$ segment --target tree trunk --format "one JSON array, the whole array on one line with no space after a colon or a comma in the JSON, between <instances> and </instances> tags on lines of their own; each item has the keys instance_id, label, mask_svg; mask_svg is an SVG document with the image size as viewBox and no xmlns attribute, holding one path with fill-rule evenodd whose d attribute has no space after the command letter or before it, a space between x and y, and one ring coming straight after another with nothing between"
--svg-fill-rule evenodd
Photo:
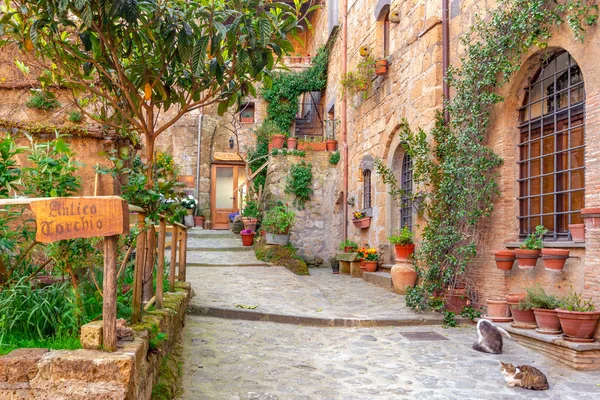
<instances>
[{"instance_id":1,"label":"tree trunk","mask_svg":"<svg viewBox=\"0 0 600 400\"><path fill-rule=\"evenodd\" d=\"M153 164L154 160L155 138L151 135L147 134L145 135L146 143L146 148L145 155L147 163L148 169L147 173L148 181L148 188L153 188Z\"/></svg>"}]
</instances>

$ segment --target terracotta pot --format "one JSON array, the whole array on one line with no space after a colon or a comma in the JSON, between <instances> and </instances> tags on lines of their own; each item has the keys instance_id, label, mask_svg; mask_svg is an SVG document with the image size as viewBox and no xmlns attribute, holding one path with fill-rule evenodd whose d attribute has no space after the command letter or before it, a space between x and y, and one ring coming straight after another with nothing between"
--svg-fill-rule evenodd
<instances>
[{"instance_id":1,"label":"terracotta pot","mask_svg":"<svg viewBox=\"0 0 600 400\"><path fill-rule=\"evenodd\" d=\"M569 257L570 250L566 249L550 249L544 248L541 253L544 266L545 269L551 271L557 271L559 272L563 270L565 263Z\"/></svg>"},{"instance_id":2,"label":"terracotta pot","mask_svg":"<svg viewBox=\"0 0 600 400\"><path fill-rule=\"evenodd\" d=\"M466 293L466 289L447 289L445 296L445 309L458 315L463 309L463 308L469 304L469 300Z\"/></svg>"},{"instance_id":3,"label":"terracotta pot","mask_svg":"<svg viewBox=\"0 0 600 400\"><path fill-rule=\"evenodd\" d=\"M371 217L363 217L365 218L357 219L353 220L353 224L356 225L354 226L360 229L364 229L369 228L371 219Z\"/></svg>"},{"instance_id":4,"label":"terracotta pot","mask_svg":"<svg viewBox=\"0 0 600 400\"><path fill-rule=\"evenodd\" d=\"M368 272L374 272L378 269L377 268L378 261L364 261L365 266L365 270Z\"/></svg>"},{"instance_id":5,"label":"terracotta pot","mask_svg":"<svg viewBox=\"0 0 600 400\"><path fill-rule=\"evenodd\" d=\"M356 247L349 246L345 246L344 248L344 252L347 253L351 253L355 251L356 249Z\"/></svg>"},{"instance_id":6,"label":"terracotta pot","mask_svg":"<svg viewBox=\"0 0 600 400\"><path fill-rule=\"evenodd\" d=\"M326 143L326 150L329 151L335 151L337 146L337 140L326 140L325 145Z\"/></svg>"},{"instance_id":7,"label":"terracotta pot","mask_svg":"<svg viewBox=\"0 0 600 400\"><path fill-rule=\"evenodd\" d=\"M556 310L542 309L536 308L532 308L538 328L542 331L546 331L556 333L561 331L561 325Z\"/></svg>"},{"instance_id":8,"label":"terracotta pot","mask_svg":"<svg viewBox=\"0 0 600 400\"><path fill-rule=\"evenodd\" d=\"M515 304L522 300L525 300L527 296L527 292L520 292L516 293L510 293L506 295L506 300L507 302L512 304L513 303Z\"/></svg>"},{"instance_id":9,"label":"terracotta pot","mask_svg":"<svg viewBox=\"0 0 600 400\"><path fill-rule=\"evenodd\" d=\"M247 246L248 247L253 245L254 235L256 234L252 233L240 233L242 240L242 242L243 246Z\"/></svg>"},{"instance_id":10,"label":"terracotta pot","mask_svg":"<svg viewBox=\"0 0 600 400\"><path fill-rule=\"evenodd\" d=\"M285 139L285 135L277 134L278 135L273 135L271 139L272 147L276 149L281 149L283 148L283 144Z\"/></svg>"},{"instance_id":11,"label":"terracotta pot","mask_svg":"<svg viewBox=\"0 0 600 400\"><path fill-rule=\"evenodd\" d=\"M403 262L394 264L390 271L393 286L395 293L405 295L408 287L413 287L416 283L418 277L417 273L412 265L407 262Z\"/></svg>"},{"instance_id":12,"label":"terracotta pot","mask_svg":"<svg viewBox=\"0 0 600 400\"><path fill-rule=\"evenodd\" d=\"M415 245L413 244L409 244L407 245L394 245L396 259L401 260L406 260L410 259L415 250Z\"/></svg>"},{"instance_id":13,"label":"terracotta pot","mask_svg":"<svg viewBox=\"0 0 600 400\"><path fill-rule=\"evenodd\" d=\"M540 250L515 249L515 255L520 269L533 269L536 264L540 254Z\"/></svg>"},{"instance_id":14,"label":"terracotta pot","mask_svg":"<svg viewBox=\"0 0 600 400\"><path fill-rule=\"evenodd\" d=\"M516 304L511 304L511 311L515 324L537 325L534 313L532 309L522 311L515 308Z\"/></svg>"},{"instance_id":15,"label":"terracotta pot","mask_svg":"<svg viewBox=\"0 0 600 400\"><path fill-rule=\"evenodd\" d=\"M572 240L574 242L585 242L585 224L570 224L568 225Z\"/></svg>"},{"instance_id":16,"label":"terracotta pot","mask_svg":"<svg viewBox=\"0 0 600 400\"><path fill-rule=\"evenodd\" d=\"M365 262L366 263L364 259L361 259L360 262L360 269L364 271L366 270L366 266Z\"/></svg>"},{"instance_id":17,"label":"terracotta pot","mask_svg":"<svg viewBox=\"0 0 600 400\"><path fill-rule=\"evenodd\" d=\"M303 59L303 57L301 56L292 56L291 58L291 62L295 64L299 64L302 63Z\"/></svg>"},{"instance_id":18,"label":"terracotta pot","mask_svg":"<svg viewBox=\"0 0 600 400\"><path fill-rule=\"evenodd\" d=\"M245 123L254 123L254 117L246 117L242 116L240 119L240 122Z\"/></svg>"},{"instance_id":19,"label":"terracotta pot","mask_svg":"<svg viewBox=\"0 0 600 400\"><path fill-rule=\"evenodd\" d=\"M256 230L256 228L258 223L258 219L256 218L243 217L242 220L244 225L244 229L247 230L257 231Z\"/></svg>"},{"instance_id":20,"label":"terracotta pot","mask_svg":"<svg viewBox=\"0 0 600 400\"><path fill-rule=\"evenodd\" d=\"M561 309L556 309L562 329L567 336L582 339L588 339L593 338L600 318L600 311L588 312L583 312L569 311Z\"/></svg>"},{"instance_id":21,"label":"terracotta pot","mask_svg":"<svg viewBox=\"0 0 600 400\"><path fill-rule=\"evenodd\" d=\"M298 142L298 139L296 138L288 138L287 141L287 146L288 150L296 150Z\"/></svg>"},{"instance_id":22,"label":"terracotta pot","mask_svg":"<svg viewBox=\"0 0 600 400\"><path fill-rule=\"evenodd\" d=\"M498 269L503 270L512 270L513 265L515 260L515 250L501 250L496 252L495 253L495 258L496 264Z\"/></svg>"},{"instance_id":23,"label":"terracotta pot","mask_svg":"<svg viewBox=\"0 0 600 400\"><path fill-rule=\"evenodd\" d=\"M495 318L507 318L511 316L510 309L508 304L505 300L493 299L489 299L486 301L487 305L487 316Z\"/></svg>"},{"instance_id":24,"label":"terracotta pot","mask_svg":"<svg viewBox=\"0 0 600 400\"><path fill-rule=\"evenodd\" d=\"M195 226L199 227L204 228L205 217L203 216L194 216L194 222Z\"/></svg>"},{"instance_id":25,"label":"terracotta pot","mask_svg":"<svg viewBox=\"0 0 600 400\"><path fill-rule=\"evenodd\" d=\"M305 150L314 151L326 151L326 142L312 142L300 141L297 146L298 150L300 150L307 151Z\"/></svg>"},{"instance_id":26,"label":"terracotta pot","mask_svg":"<svg viewBox=\"0 0 600 400\"><path fill-rule=\"evenodd\" d=\"M379 76L380 75L385 75L387 72L388 63L387 60L383 59L381 60L377 60L376 63L375 70L375 74Z\"/></svg>"}]
</instances>

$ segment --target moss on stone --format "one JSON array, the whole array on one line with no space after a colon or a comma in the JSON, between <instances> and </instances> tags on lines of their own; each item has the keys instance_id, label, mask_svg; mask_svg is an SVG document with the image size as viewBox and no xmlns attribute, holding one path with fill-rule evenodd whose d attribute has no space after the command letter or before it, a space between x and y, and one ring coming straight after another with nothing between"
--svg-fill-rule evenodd
<instances>
[{"instance_id":1,"label":"moss on stone","mask_svg":"<svg viewBox=\"0 0 600 400\"><path fill-rule=\"evenodd\" d=\"M255 252L256 256L259 260L272 263L278 266L282 266L294 273L298 275L309 275L309 270L304 260L296 254L296 250L291 244L286 246L270 245L266 244L264 238L258 238L255 243Z\"/></svg>"},{"instance_id":2,"label":"moss on stone","mask_svg":"<svg viewBox=\"0 0 600 400\"><path fill-rule=\"evenodd\" d=\"M182 360L182 347L179 340L177 344L172 349L169 355L163 358L158 373L159 377L152 391L152 400L171 400L177 397L181 392Z\"/></svg>"}]
</instances>

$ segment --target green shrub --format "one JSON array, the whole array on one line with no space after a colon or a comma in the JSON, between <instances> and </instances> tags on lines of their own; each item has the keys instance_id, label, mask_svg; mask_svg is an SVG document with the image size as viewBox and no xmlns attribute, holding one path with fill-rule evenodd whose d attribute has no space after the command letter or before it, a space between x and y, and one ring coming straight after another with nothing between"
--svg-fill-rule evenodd
<instances>
[{"instance_id":1,"label":"green shrub","mask_svg":"<svg viewBox=\"0 0 600 400\"><path fill-rule=\"evenodd\" d=\"M521 249L534 250L541 250L543 247L543 237L548 231L544 226L540 225L536 227L535 232L530 234L523 242L520 246Z\"/></svg>"},{"instance_id":2,"label":"green shrub","mask_svg":"<svg viewBox=\"0 0 600 400\"><path fill-rule=\"evenodd\" d=\"M339 152L336 152L332 153L329 159L329 163L333 165L337 165L339 162L341 158L341 156Z\"/></svg>"},{"instance_id":3,"label":"green shrub","mask_svg":"<svg viewBox=\"0 0 600 400\"><path fill-rule=\"evenodd\" d=\"M582 295L576 292L572 292L561 300L559 304L559 308L570 311L583 312L590 312L595 311L595 306L591 298L585 299L582 296Z\"/></svg>"},{"instance_id":4,"label":"green shrub","mask_svg":"<svg viewBox=\"0 0 600 400\"><path fill-rule=\"evenodd\" d=\"M559 299L555 296L547 294L541 286L537 285L536 287L530 288L527 289L527 296L525 300L530 308L534 308L545 309L553 310L559 306Z\"/></svg>"},{"instance_id":5,"label":"green shrub","mask_svg":"<svg viewBox=\"0 0 600 400\"><path fill-rule=\"evenodd\" d=\"M351 247L356 249L358 248L358 244L355 242L348 239L345 240L339 244L339 250L344 251L344 248L347 247Z\"/></svg>"},{"instance_id":6,"label":"green shrub","mask_svg":"<svg viewBox=\"0 0 600 400\"><path fill-rule=\"evenodd\" d=\"M69 114L68 119L70 122L77 123L81 122L83 120L83 116L81 112L79 111L71 111Z\"/></svg>"},{"instance_id":7,"label":"green shrub","mask_svg":"<svg viewBox=\"0 0 600 400\"><path fill-rule=\"evenodd\" d=\"M269 233L278 234L288 234L295 221L295 212L288 207L287 205L279 204L267 210L263 219L262 224L264 230Z\"/></svg>"},{"instance_id":8,"label":"green shrub","mask_svg":"<svg viewBox=\"0 0 600 400\"><path fill-rule=\"evenodd\" d=\"M46 110L50 110L55 109L60 107L60 104L53 93L46 91L36 90L31 96L26 103L25 103L27 107L37 109Z\"/></svg>"}]
</instances>

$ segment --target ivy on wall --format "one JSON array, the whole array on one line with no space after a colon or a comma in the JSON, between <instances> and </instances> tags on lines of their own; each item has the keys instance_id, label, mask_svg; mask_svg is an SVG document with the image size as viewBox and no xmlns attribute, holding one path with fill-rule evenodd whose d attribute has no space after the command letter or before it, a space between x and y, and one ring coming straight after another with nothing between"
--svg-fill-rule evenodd
<instances>
[{"instance_id":1,"label":"ivy on wall","mask_svg":"<svg viewBox=\"0 0 600 400\"><path fill-rule=\"evenodd\" d=\"M579 0L550 1L544 0L500 0L497 9L493 10L485 20L479 19L462 39L466 51L459 63L461 67L448 69L448 83L455 93L447 108L450 118L449 124L445 123L442 114L438 115L435 126L428 136L422 129L412 131L405 120L400 133L401 141L413 160L414 182L420 187L426 187L428 191L418 194L426 199L424 204L427 223L423 230L421 246L415 256L415 262L419 276L419 284L407 292L407 304L414 309L443 308L444 304L440 299L445 289L452 286L464 276L467 267L477 253L482 219L489 216L493 210L493 203L498 194L497 169L502 163L502 159L486 146L486 135L490 122L491 107L504 100L495 90L507 82L519 68L526 53L533 47L546 48L553 29L566 20L577 39L582 41L586 27L597 23L598 8L593 1ZM377 170L383 177L384 182L389 183L395 180L392 172L379 161Z\"/></svg>"},{"instance_id":2,"label":"ivy on wall","mask_svg":"<svg viewBox=\"0 0 600 400\"><path fill-rule=\"evenodd\" d=\"M312 164L303 161L299 163L291 165L286 182L285 193L292 194L295 196L294 203L298 208L304 208L306 202L310 200L313 193L312 184L313 175L312 172Z\"/></svg>"}]
</instances>

